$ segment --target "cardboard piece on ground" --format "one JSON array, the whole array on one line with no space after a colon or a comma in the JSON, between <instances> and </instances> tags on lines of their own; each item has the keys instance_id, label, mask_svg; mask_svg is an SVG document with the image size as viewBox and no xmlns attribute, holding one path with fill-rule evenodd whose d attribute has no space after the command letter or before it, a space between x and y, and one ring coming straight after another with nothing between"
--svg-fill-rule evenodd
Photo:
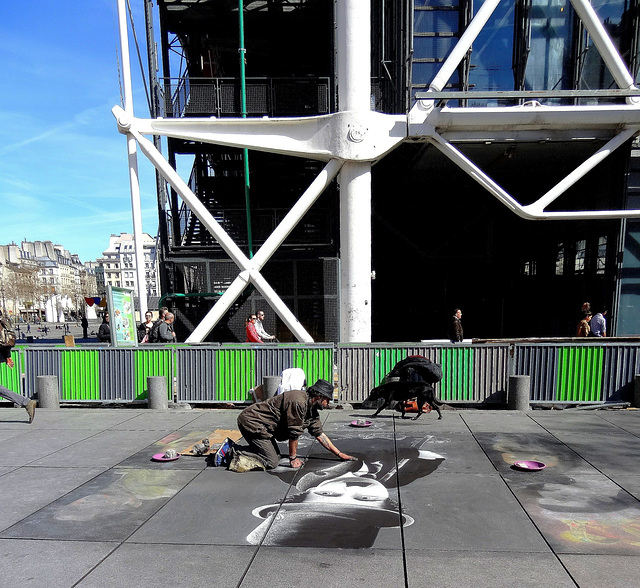
<instances>
[{"instance_id":1,"label":"cardboard piece on ground","mask_svg":"<svg viewBox=\"0 0 640 588\"><path fill-rule=\"evenodd\" d=\"M205 437L205 435L195 442L190 444L185 448L178 451L181 455L192 456L204 456L214 454L218 449L224 440L228 437L235 441L236 441L242 437L238 429L233 429L228 430L224 429L216 429L214 432ZM204 438L208 438L209 442L209 449L207 452L200 454L196 454L193 450L194 446L200 444Z\"/></svg>"},{"instance_id":2,"label":"cardboard piece on ground","mask_svg":"<svg viewBox=\"0 0 640 588\"><path fill-rule=\"evenodd\" d=\"M66 335L64 336L65 346L68 347L75 347L75 340L73 335Z\"/></svg>"}]
</instances>

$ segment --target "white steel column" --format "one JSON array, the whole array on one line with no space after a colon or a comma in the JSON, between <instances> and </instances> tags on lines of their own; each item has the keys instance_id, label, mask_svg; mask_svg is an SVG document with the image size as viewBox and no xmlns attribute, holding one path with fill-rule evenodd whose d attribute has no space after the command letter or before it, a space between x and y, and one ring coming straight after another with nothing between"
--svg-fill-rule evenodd
<instances>
[{"instance_id":1,"label":"white steel column","mask_svg":"<svg viewBox=\"0 0 640 588\"><path fill-rule=\"evenodd\" d=\"M339 174L340 196L340 253L341 263L340 280L340 342L371 342L371 163L347 161ZM371 88L370 73L371 17L369 0L336 0L336 28L338 95L339 111L370 112ZM362 142L369 129L355 122L349 129L347 140L356 143Z\"/></svg>"},{"instance_id":2,"label":"white steel column","mask_svg":"<svg viewBox=\"0 0 640 588\"><path fill-rule=\"evenodd\" d=\"M126 133L127 142L131 199L134 242L135 246L136 271L138 296L140 308L139 309L141 317L147 309L147 296L144 261L143 236L141 214L141 208L136 145L136 141L131 133ZM128 31L125 4L125 0L118 0L118 19L120 38L122 62L122 80L124 92L124 109L127 114L133 116L132 84L131 77L128 38Z\"/></svg>"}]
</instances>

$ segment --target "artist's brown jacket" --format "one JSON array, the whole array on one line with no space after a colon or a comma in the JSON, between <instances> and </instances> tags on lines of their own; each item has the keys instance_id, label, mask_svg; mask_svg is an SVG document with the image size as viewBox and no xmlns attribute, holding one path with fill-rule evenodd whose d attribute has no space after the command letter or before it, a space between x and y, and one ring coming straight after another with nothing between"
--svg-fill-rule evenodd
<instances>
[{"instance_id":1,"label":"artist's brown jacket","mask_svg":"<svg viewBox=\"0 0 640 588\"><path fill-rule=\"evenodd\" d=\"M238 418L238 423L248 432L259 438L267 439L273 437L277 440L282 441L299 438L306 428L312 436L317 437L323 433L322 425L320 421L318 410L311 405L311 401L306 391L294 390L282 393L265 401L254 404L243 410Z\"/></svg>"}]
</instances>

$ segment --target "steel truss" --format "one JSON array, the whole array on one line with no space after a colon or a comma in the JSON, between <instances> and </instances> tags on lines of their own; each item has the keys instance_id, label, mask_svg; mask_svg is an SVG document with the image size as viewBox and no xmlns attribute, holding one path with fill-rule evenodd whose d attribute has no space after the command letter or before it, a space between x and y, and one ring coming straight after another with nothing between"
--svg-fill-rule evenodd
<instances>
[{"instance_id":1,"label":"steel truss","mask_svg":"<svg viewBox=\"0 0 640 588\"><path fill-rule=\"evenodd\" d=\"M370 342L371 246L371 165L405 141L431 143L517 215L529 219L594 219L640 217L640 210L545 211L547 207L601 161L640 132L640 91L588 0L571 0L577 15L587 29L626 101L622 104L587 106L547 106L535 101L512 107L450 107L441 105L443 88L469 51L472 44L501 0L486 0L425 92L417 95L418 101L407 115L390 115L370 111L370 3L359 0L335 0L339 112L321 116L265 119L200 118L178 119L141 119L133 116L131 107L113 107L119 131L127 136L130 145L133 140L216 239L240 270L236 279L186 341L201 343L250 282L255 286L300 341L311 342L309 334L260 273L261 269L331 181L339 174L341 197L341 338L342 342ZM249 260L145 135L162 136L219 145L252 149L324 161L328 163L253 258ZM453 143L509 141L558 141L564 140L608 142L534 203L523 206L462 153ZM119 32L124 46L127 34L125 25ZM457 92L473 99L475 92Z\"/></svg>"}]
</instances>

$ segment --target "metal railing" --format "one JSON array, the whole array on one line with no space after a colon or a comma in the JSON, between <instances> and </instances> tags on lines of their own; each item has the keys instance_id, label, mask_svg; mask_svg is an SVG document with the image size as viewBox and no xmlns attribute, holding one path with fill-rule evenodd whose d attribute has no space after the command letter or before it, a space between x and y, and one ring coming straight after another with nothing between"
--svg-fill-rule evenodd
<instances>
[{"instance_id":1,"label":"metal railing","mask_svg":"<svg viewBox=\"0 0 640 588\"><path fill-rule=\"evenodd\" d=\"M252 116L296 116L326 114L330 112L330 82L328 77L310 77L272 78L246 78L246 97L247 115ZM163 78L159 79L160 99L165 117L214 116L217 117L238 117L242 115L240 81L236 78L190 78Z\"/></svg>"},{"instance_id":2,"label":"metal railing","mask_svg":"<svg viewBox=\"0 0 640 588\"><path fill-rule=\"evenodd\" d=\"M15 370L0 370L0 385L30 397L36 393L38 375L58 376L61 402L123 403L146 400L147 376L166 376L170 397L178 402L201 403L229 402L242 403L251 401L249 389L262 382L263 376L278 375L286 368L299 367L304 370L309 384L320 378L337 382L339 401L357 403L364 401L372 388L378 385L396 362L410 355L423 355L442 366L444 376L435 391L446 403L505 404L509 375L528 375L531 379L530 400L536 402L597 403L632 400L635 376L640 372L640 343L613 340L579 343L562 340L553 343L499 342L487 344L369 344L335 345L331 343L305 344L269 344L145 345L135 349L118 349L96 345L71 348L55 346L19 345L14 350Z\"/></svg>"}]
</instances>

